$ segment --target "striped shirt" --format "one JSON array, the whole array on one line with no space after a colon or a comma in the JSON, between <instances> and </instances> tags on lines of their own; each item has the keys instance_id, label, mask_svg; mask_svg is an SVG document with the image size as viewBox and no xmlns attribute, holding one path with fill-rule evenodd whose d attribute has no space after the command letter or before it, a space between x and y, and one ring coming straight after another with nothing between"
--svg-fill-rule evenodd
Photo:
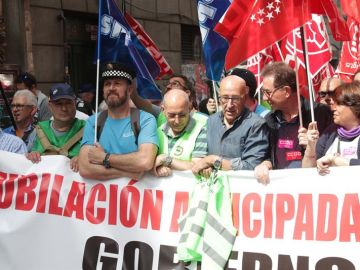
<instances>
[{"instance_id":1,"label":"striped shirt","mask_svg":"<svg viewBox=\"0 0 360 270\"><path fill-rule=\"evenodd\" d=\"M195 142L195 146L192 153L192 158L201 158L206 156L207 154L207 126L205 125L201 130ZM170 128L167 123L165 125L163 129L163 131L166 135L168 138L168 152L170 153L175 144L180 137L187 131L187 132L191 132L195 125L195 119L191 117L188 124L181 134L175 136Z\"/></svg>"},{"instance_id":2,"label":"striped shirt","mask_svg":"<svg viewBox=\"0 0 360 270\"><path fill-rule=\"evenodd\" d=\"M0 129L0 150L21 154L23 154L27 153L27 148L24 142L19 138L13 135L5 133Z\"/></svg>"}]
</instances>

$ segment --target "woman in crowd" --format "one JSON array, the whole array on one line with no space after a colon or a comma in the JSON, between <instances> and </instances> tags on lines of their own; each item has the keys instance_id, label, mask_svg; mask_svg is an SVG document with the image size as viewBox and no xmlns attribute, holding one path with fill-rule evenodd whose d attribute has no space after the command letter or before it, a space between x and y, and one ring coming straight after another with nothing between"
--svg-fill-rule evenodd
<instances>
[{"instance_id":1,"label":"woman in crowd","mask_svg":"<svg viewBox=\"0 0 360 270\"><path fill-rule=\"evenodd\" d=\"M346 83L336 88L335 92L333 112L334 124L327 128L319 138L318 132L316 129L316 123L310 123L307 134L309 140L302 163L303 167L313 167L317 166L319 174L324 175L330 172L329 168L332 166L343 166L360 165L360 81L355 81L351 83Z\"/></svg>"}]
</instances>

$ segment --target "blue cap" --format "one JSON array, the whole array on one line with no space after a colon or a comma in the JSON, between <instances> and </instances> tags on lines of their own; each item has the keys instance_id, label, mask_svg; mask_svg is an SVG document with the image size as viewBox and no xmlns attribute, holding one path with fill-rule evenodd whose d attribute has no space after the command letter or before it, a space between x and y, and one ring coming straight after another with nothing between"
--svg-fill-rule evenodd
<instances>
[{"instance_id":1,"label":"blue cap","mask_svg":"<svg viewBox=\"0 0 360 270\"><path fill-rule=\"evenodd\" d=\"M81 93L91 92L93 93L97 92L95 90L95 86L94 88L93 84L89 83L84 83L86 84L82 84L79 89L78 91L79 95Z\"/></svg>"},{"instance_id":2,"label":"blue cap","mask_svg":"<svg viewBox=\"0 0 360 270\"><path fill-rule=\"evenodd\" d=\"M60 84L56 84L51 87L50 89L49 96L51 101L54 101L60 99L68 99L75 100L76 98L76 96L71 86L67 84L61 83Z\"/></svg>"}]
</instances>

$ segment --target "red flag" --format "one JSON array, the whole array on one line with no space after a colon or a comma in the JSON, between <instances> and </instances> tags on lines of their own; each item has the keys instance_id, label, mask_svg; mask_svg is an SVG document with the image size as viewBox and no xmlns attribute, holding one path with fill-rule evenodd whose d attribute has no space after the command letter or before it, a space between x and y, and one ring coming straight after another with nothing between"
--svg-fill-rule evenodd
<instances>
[{"instance_id":1,"label":"red flag","mask_svg":"<svg viewBox=\"0 0 360 270\"><path fill-rule=\"evenodd\" d=\"M360 0L341 0L341 5L344 12L347 16L349 16L353 17L356 21L360 22Z\"/></svg>"},{"instance_id":2,"label":"red flag","mask_svg":"<svg viewBox=\"0 0 360 270\"><path fill-rule=\"evenodd\" d=\"M351 41L343 42L343 45L337 73L341 74L341 78L347 81L347 77L352 77L357 70L359 69L360 65L360 33L359 35L360 24L351 17L349 17L347 22L350 30L350 34L352 38ZM343 75L348 75L346 76Z\"/></svg>"},{"instance_id":3,"label":"red flag","mask_svg":"<svg viewBox=\"0 0 360 270\"><path fill-rule=\"evenodd\" d=\"M266 65L272 62L284 61L282 54L282 53L277 42L276 43L265 49L259 52L259 53L252 57L247 60L247 69L254 73L255 77L256 77L258 82L261 82L260 72L264 67Z\"/></svg>"},{"instance_id":4,"label":"red flag","mask_svg":"<svg viewBox=\"0 0 360 270\"><path fill-rule=\"evenodd\" d=\"M309 63L309 70L312 78L314 78L317 73L331 60L331 54L329 44L329 38L327 33L325 24L322 19L322 17L317 15L313 15L312 20L305 24L306 30L306 36L305 38L307 43ZM295 54L294 49L295 49L294 42L294 37L295 35L296 49L296 54L298 58L299 64L299 69L305 69L304 58L302 43L300 32L300 30L296 28L295 34L291 33L283 40L281 48L283 54L286 62L292 67L295 68L294 57Z\"/></svg>"},{"instance_id":5,"label":"red flag","mask_svg":"<svg viewBox=\"0 0 360 270\"><path fill-rule=\"evenodd\" d=\"M343 17L339 13L337 7L333 1L334 0L319 0L315 1L313 0L309 0L308 4L309 6L309 13L322 14L327 16L329 20L329 25L331 29L332 34L335 40L340 41L345 41L350 40L349 30L347 26L346 22ZM350 0L345 0L348 1Z\"/></svg>"},{"instance_id":6,"label":"red flag","mask_svg":"<svg viewBox=\"0 0 360 270\"><path fill-rule=\"evenodd\" d=\"M229 43L229 48L226 57L225 64L225 68L228 69L233 67L252 56L263 49L268 47L272 44L281 39L294 29L302 25L310 19L310 15L303 4L304 0L262 0L252 1L234 0L224 15L222 22L219 22L214 30L225 37Z\"/></svg>"},{"instance_id":7,"label":"red flag","mask_svg":"<svg viewBox=\"0 0 360 270\"><path fill-rule=\"evenodd\" d=\"M165 59L156 45L143 29L143 28L132 16L125 12L125 17L128 23L139 40L148 51L153 58L157 63L160 69L160 73L156 79L162 79L160 78L167 74L169 75L173 74L173 72L170 66Z\"/></svg>"}]
</instances>

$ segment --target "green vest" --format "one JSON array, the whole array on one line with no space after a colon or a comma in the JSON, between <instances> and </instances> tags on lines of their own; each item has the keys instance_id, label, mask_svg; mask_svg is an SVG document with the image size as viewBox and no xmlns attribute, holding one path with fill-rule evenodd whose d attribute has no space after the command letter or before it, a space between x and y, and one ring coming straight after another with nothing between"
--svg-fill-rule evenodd
<instances>
[{"instance_id":1,"label":"green vest","mask_svg":"<svg viewBox=\"0 0 360 270\"><path fill-rule=\"evenodd\" d=\"M189 208L185 215L178 220L180 231L180 237L177 252L180 261L201 261L202 269L223 270L227 262L236 238L236 230L233 226L232 221L232 208L230 190L228 180L226 174L217 175L217 176L212 175L208 180L197 183L191 195L189 202Z\"/></svg>"},{"instance_id":2,"label":"green vest","mask_svg":"<svg viewBox=\"0 0 360 270\"><path fill-rule=\"evenodd\" d=\"M170 153L169 154L168 141L168 137L163 130L167 124L166 122L159 126L157 130L159 139L159 154L168 154L172 157L182 160L189 161L192 159L192 153L195 147L196 140L200 132L204 125L204 123L197 120L191 117L189 121L194 120L195 124L191 130L192 131L188 131L186 126L185 130L181 136L177 140Z\"/></svg>"},{"instance_id":3,"label":"green vest","mask_svg":"<svg viewBox=\"0 0 360 270\"><path fill-rule=\"evenodd\" d=\"M85 126L86 121L80 120L76 118L70 130L63 135L58 137L56 136L51 127L51 120L38 122L38 125L42 131L43 131L51 145L60 148L66 144L71 138ZM71 158L78 155L80 150L81 144L81 138L74 146L69 149L67 157ZM33 151L37 151L41 153L39 154L44 154L46 150L37 136L32 150Z\"/></svg>"},{"instance_id":4,"label":"green vest","mask_svg":"<svg viewBox=\"0 0 360 270\"><path fill-rule=\"evenodd\" d=\"M208 118L209 117L205 114L198 112L193 112L192 114L191 112L191 117L195 119L198 123L198 121L204 123L202 124L206 125ZM166 118L163 112L160 112L160 113L157 118L157 125L158 127L165 123L166 123Z\"/></svg>"}]
</instances>

